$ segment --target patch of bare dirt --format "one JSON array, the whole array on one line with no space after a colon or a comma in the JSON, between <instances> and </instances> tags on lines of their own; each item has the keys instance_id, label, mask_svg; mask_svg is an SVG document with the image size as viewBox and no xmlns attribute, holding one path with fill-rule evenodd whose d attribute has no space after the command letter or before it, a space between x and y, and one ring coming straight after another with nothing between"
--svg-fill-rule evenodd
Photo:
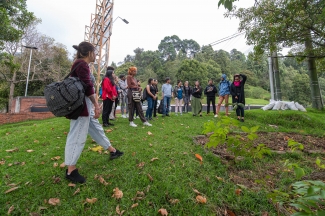
<instances>
[{"instance_id":1,"label":"patch of bare dirt","mask_svg":"<svg viewBox=\"0 0 325 216\"><path fill-rule=\"evenodd\" d=\"M260 164L255 164L255 168L254 171L246 169L241 170L233 166L230 165L234 163L235 156L232 153L228 152L225 144L210 149L213 153L221 158L223 163L228 165L228 169L230 180L236 184L243 185L248 188L255 190L262 188L274 189L276 187L275 183L283 172L292 172L292 171L283 169L283 167L276 163ZM291 139L304 145L304 153L318 153L325 154L325 139L323 138L291 133L274 132L270 133L262 132L258 132L258 138L254 142L255 145L264 144L276 153L280 154L290 152L290 148L288 146L288 140ZM325 180L325 172L320 173L313 173L309 176L304 177L304 179L316 180ZM204 146L209 140L209 136L201 135L194 138L194 142ZM242 134L243 142L248 140L245 134ZM243 158L237 157L236 160L240 160Z\"/></svg>"}]
</instances>

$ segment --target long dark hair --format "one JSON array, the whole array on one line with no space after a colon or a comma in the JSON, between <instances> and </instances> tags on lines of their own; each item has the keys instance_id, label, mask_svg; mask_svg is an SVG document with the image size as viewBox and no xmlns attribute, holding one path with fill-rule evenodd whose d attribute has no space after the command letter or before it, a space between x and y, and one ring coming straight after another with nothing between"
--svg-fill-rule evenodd
<instances>
[{"instance_id":1,"label":"long dark hair","mask_svg":"<svg viewBox=\"0 0 325 216\"><path fill-rule=\"evenodd\" d=\"M87 42L82 42L78 45L73 45L73 48L77 50L76 58L78 59L87 57L88 56L90 52L94 52L95 50L95 48L91 43Z\"/></svg>"},{"instance_id":2,"label":"long dark hair","mask_svg":"<svg viewBox=\"0 0 325 216\"><path fill-rule=\"evenodd\" d=\"M148 85L151 85L151 83L154 79L153 78L149 78L148 81Z\"/></svg>"},{"instance_id":3,"label":"long dark hair","mask_svg":"<svg viewBox=\"0 0 325 216\"><path fill-rule=\"evenodd\" d=\"M115 85L115 81L113 77L113 72L115 71L111 70L107 70L105 76L106 77L108 78L113 86Z\"/></svg>"}]
</instances>

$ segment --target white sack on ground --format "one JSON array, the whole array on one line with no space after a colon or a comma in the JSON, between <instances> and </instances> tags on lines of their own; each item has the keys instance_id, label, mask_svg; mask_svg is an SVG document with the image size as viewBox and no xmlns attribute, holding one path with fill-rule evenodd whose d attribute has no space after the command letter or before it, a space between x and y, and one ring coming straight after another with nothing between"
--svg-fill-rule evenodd
<instances>
[{"instance_id":1,"label":"white sack on ground","mask_svg":"<svg viewBox=\"0 0 325 216\"><path fill-rule=\"evenodd\" d=\"M287 103L290 110L293 110L298 111L298 109L295 104L293 100L292 102Z\"/></svg>"},{"instance_id":2,"label":"white sack on ground","mask_svg":"<svg viewBox=\"0 0 325 216\"><path fill-rule=\"evenodd\" d=\"M281 101L276 101L275 104L276 105L274 105L272 110L280 110L282 106L283 102Z\"/></svg>"},{"instance_id":3,"label":"white sack on ground","mask_svg":"<svg viewBox=\"0 0 325 216\"><path fill-rule=\"evenodd\" d=\"M295 104L296 108L300 111L306 112L307 111L302 105L297 102Z\"/></svg>"}]
</instances>

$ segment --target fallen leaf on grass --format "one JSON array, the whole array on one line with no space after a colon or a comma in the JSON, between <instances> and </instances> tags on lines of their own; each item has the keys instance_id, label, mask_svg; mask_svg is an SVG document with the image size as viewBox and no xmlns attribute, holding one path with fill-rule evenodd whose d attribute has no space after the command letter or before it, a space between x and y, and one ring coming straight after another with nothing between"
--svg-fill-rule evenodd
<instances>
[{"instance_id":1,"label":"fallen leaf on grass","mask_svg":"<svg viewBox=\"0 0 325 216\"><path fill-rule=\"evenodd\" d=\"M1 160L0 163L0 165L4 165L5 164L5 160Z\"/></svg>"},{"instance_id":2,"label":"fallen leaf on grass","mask_svg":"<svg viewBox=\"0 0 325 216\"><path fill-rule=\"evenodd\" d=\"M176 204L180 202L178 199L171 199L168 201L172 204Z\"/></svg>"},{"instance_id":3,"label":"fallen leaf on grass","mask_svg":"<svg viewBox=\"0 0 325 216\"><path fill-rule=\"evenodd\" d=\"M67 133L69 132L64 132L65 135L69 134Z\"/></svg>"},{"instance_id":4,"label":"fallen leaf on grass","mask_svg":"<svg viewBox=\"0 0 325 216\"><path fill-rule=\"evenodd\" d=\"M131 208L134 208L138 206L140 204L136 203L132 205Z\"/></svg>"},{"instance_id":5,"label":"fallen leaf on grass","mask_svg":"<svg viewBox=\"0 0 325 216\"><path fill-rule=\"evenodd\" d=\"M53 183L56 184L60 182L61 181L60 177L56 177L56 179L55 177Z\"/></svg>"},{"instance_id":6,"label":"fallen leaf on grass","mask_svg":"<svg viewBox=\"0 0 325 216\"><path fill-rule=\"evenodd\" d=\"M108 133L113 131L114 130L108 129L104 132Z\"/></svg>"},{"instance_id":7,"label":"fallen leaf on grass","mask_svg":"<svg viewBox=\"0 0 325 216\"><path fill-rule=\"evenodd\" d=\"M114 192L112 196L113 197L117 199L121 199L123 197L123 193L120 189L119 191L119 188L115 187L117 188L113 189L113 193Z\"/></svg>"},{"instance_id":8,"label":"fallen leaf on grass","mask_svg":"<svg viewBox=\"0 0 325 216\"><path fill-rule=\"evenodd\" d=\"M7 186L14 187L15 187L21 183L19 182L20 183L15 184L17 183L12 183L7 185Z\"/></svg>"},{"instance_id":9,"label":"fallen leaf on grass","mask_svg":"<svg viewBox=\"0 0 325 216\"><path fill-rule=\"evenodd\" d=\"M122 214L126 211L124 210L120 211L119 204L116 208L116 212L119 216L124 215Z\"/></svg>"},{"instance_id":10,"label":"fallen leaf on grass","mask_svg":"<svg viewBox=\"0 0 325 216\"><path fill-rule=\"evenodd\" d=\"M60 159L60 156L56 156L56 157L51 158L51 160L55 160L55 161Z\"/></svg>"},{"instance_id":11,"label":"fallen leaf on grass","mask_svg":"<svg viewBox=\"0 0 325 216\"><path fill-rule=\"evenodd\" d=\"M53 167L57 167L58 165L58 163L54 163L53 166Z\"/></svg>"},{"instance_id":12,"label":"fallen leaf on grass","mask_svg":"<svg viewBox=\"0 0 325 216\"><path fill-rule=\"evenodd\" d=\"M196 194L200 195L201 194L197 189L193 189L192 187L192 189Z\"/></svg>"},{"instance_id":13,"label":"fallen leaf on grass","mask_svg":"<svg viewBox=\"0 0 325 216\"><path fill-rule=\"evenodd\" d=\"M5 151L11 153L14 152L15 152L19 150L18 148L16 148L7 150Z\"/></svg>"},{"instance_id":14,"label":"fallen leaf on grass","mask_svg":"<svg viewBox=\"0 0 325 216\"><path fill-rule=\"evenodd\" d=\"M134 152L133 151L132 156L135 156L136 154L136 152Z\"/></svg>"},{"instance_id":15,"label":"fallen leaf on grass","mask_svg":"<svg viewBox=\"0 0 325 216\"><path fill-rule=\"evenodd\" d=\"M151 147L154 145L150 144L148 145Z\"/></svg>"},{"instance_id":16,"label":"fallen leaf on grass","mask_svg":"<svg viewBox=\"0 0 325 216\"><path fill-rule=\"evenodd\" d=\"M10 133L8 132L6 133L7 137Z\"/></svg>"},{"instance_id":17,"label":"fallen leaf on grass","mask_svg":"<svg viewBox=\"0 0 325 216\"><path fill-rule=\"evenodd\" d=\"M101 176L97 179L101 182L100 183L106 186L110 184L111 183L106 182L104 178Z\"/></svg>"},{"instance_id":18,"label":"fallen leaf on grass","mask_svg":"<svg viewBox=\"0 0 325 216\"><path fill-rule=\"evenodd\" d=\"M159 158L152 158L150 161L152 162L156 160L159 160Z\"/></svg>"},{"instance_id":19,"label":"fallen leaf on grass","mask_svg":"<svg viewBox=\"0 0 325 216\"><path fill-rule=\"evenodd\" d=\"M220 177L216 176L216 178L220 181L224 181L224 179Z\"/></svg>"},{"instance_id":20,"label":"fallen leaf on grass","mask_svg":"<svg viewBox=\"0 0 325 216\"><path fill-rule=\"evenodd\" d=\"M95 152L99 152L105 149L101 146L98 146L90 149Z\"/></svg>"},{"instance_id":21,"label":"fallen leaf on grass","mask_svg":"<svg viewBox=\"0 0 325 216\"><path fill-rule=\"evenodd\" d=\"M149 135L154 135L149 131L146 133Z\"/></svg>"},{"instance_id":22,"label":"fallen leaf on grass","mask_svg":"<svg viewBox=\"0 0 325 216\"><path fill-rule=\"evenodd\" d=\"M34 140L34 143L39 143L39 141L38 140Z\"/></svg>"},{"instance_id":23,"label":"fallen leaf on grass","mask_svg":"<svg viewBox=\"0 0 325 216\"><path fill-rule=\"evenodd\" d=\"M239 196L240 195L242 190L240 189L236 189L235 192L235 194Z\"/></svg>"},{"instance_id":24,"label":"fallen leaf on grass","mask_svg":"<svg viewBox=\"0 0 325 216\"><path fill-rule=\"evenodd\" d=\"M30 149L26 151L29 153L34 152L34 150Z\"/></svg>"},{"instance_id":25,"label":"fallen leaf on grass","mask_svg":"<svg viewBox=\"0 0 325 216\"><path fill-rule=\"evenodd\" d=\"M142 168L145 164L145 162L140 162L142 163L137 164L137 168L138 167Z\"/></svg>"},{"instance_id":26,"label":"fallen leaf on grass","mask_svg":"<svg viewBox=\"0 0 325 216\"><path fill-rule=\"evenodd\" d=\"M47 208L48 207L44 207L40 206L39 208L40 212L42 210L46 210Z\"/></svg>"},{"instance_id":27,"label":"fallen leaf on grass","mask_svg":"<svg viewBox=\"0 0 325 216\"><path fill-rule=\"evenodd\" d=\"M159 209L158 212L159 213L163 216L167 216L168 214L167 210L162 208L163 209Z\"/></svg>"},{"instance_id":28,"label":"fallen leaf on grass","mask_svg":"<svg viewBox=\"0 0 325 216\"><path fill-rule=\"evenodd\" d=\"M60 204L60 199L58 198L51 198L48 200L48 204L53 205L55 206Z\"/></svg>"},{"instance_id":29,"label":"fallen leaf on grass","mask_svg":"<svg viewBox=\"0 0 325 216\"><path fill-rule=\"evenodd\" d=\"M137 195L141 196L145 196L145 193L141 191L142 192L138 191L137 191L136 195L139 196Z\"/></svg>"},{"instance_id":30,"label":"fallen leaf on grass","mask_svg":"<svg viewBox=\"0 0 325 216\"><path fill-rule=\"evenodd\" d=\"M200 195L199 194L196 198L196 200L198 203L205 204L207 201L208 200L204 197Z\"/></svg>"},{"instance_id":31,"label":"fallen leaf on grass","mask_svg":"<svg viewBox=\"0 0 325 216\"><path fill-rule=\"evenodd\" d=\"M154 180L152 176L148 173L147 175L150 181L152 182Z\"/></svg>"},{"instance_id":32,"label":"fallen leaf on grass","mask_svg":"<svg viewBox=\"0 0 325 216\"><path fill-rule=\"evenodd\" d=\"M60 164L60 168L65 168L65 163L64 162Z\"/></svg>"},{"instance_id":33,"label":"fallen leaf on grass","mask_svg":"<svg viewBox=\"0 0 325 216\"><path fill-rule=\"evenodd\" d=\"M227 209L225 211L225 215L234 216L236 216L231 210Z\"/></svg>"},{"instance_id":34,"label":"fallen leaf on grass","mask_svg":"<svg viewBox=\"0 0 325 216\"><path fill-rule=\"evenodd\" d=\"M11 214L14 209L14 205L12 205L8 210L7 214L9 214L7 215Z\"/></svg>"},{"instance_id":35,"label":"fallen leaf on grass","mask_svg":"<svg viewBox=\"0 0 325 216\"><path fill-rule=\"evenodd\" d=\"M76 185L77 184L69 183L68 186L71 187L75 187Z\"/></svg>"},{"instance_id":36,"label":"fallen leaf on grass","mask_svg":"<svg viewBox=\"0 0 325 216\"><path fill-rule=\"evenodd\" d=\"M22 161L21 166L23 166L27 163L23 162Z\"/></svg>"},{"instance_id":37,"label":"fallen leaf on grass","mask_svg":"<svg viewBox=\"0 0 325 216\"><path fill-rule=\"evenodd\" d=\"M9 162L8 166L12 166L14 164L10 163Z\"/></svg>"},{"instance_id":38,"label":"fallen leaf on grass","mask_svg":"<svg viewBox=\"0 0 325 216\"><path fill-rule=\"evenodd\" d=\"M86 202L90 204L92 204L96 202L97 200L97 198L91 198L93 199L86 198Z\"/></svg>"},{"instance_id":39,"label":"fallen leaf on grass","mask_svg":"<svg viewBox=\"0 0 325 216\"><path fill-rule=\"evenodd\" d=\"M269 216L268 212L264 212L263 211L262 216Z\"/></svg>"},{"instance_id":40,"label":"fallen leaf on grass","mask_svg":"<svg viewBox=\"0 0 325 216\"><path fill-rule=\"evenodd\" d=\"M195 154L195 157L199 160L201 164L203 163L203 159L201 155L197 154Z\"/></svg>"},{"instance_id":41,"label":"fallen leaf on grass","mask_svg":"<svg viewBox=\"0 0 325 216\"><path fill-rule=\"evenodd\" d=\"M73 194L73 196L79 193L80 192L80 188L78 188Z\"/></svg>"},{"instance_id":42,"label":"fallen leaf on grass","mask_svg":"<svg viewBox=\"0 0 325 216\"><path fill-rule=\"evenodd\" d=\"M5 194L6 194L18 189L20 187L14 187L10 189L6 191L5 190Z\"/></svg>"}]
</instances>

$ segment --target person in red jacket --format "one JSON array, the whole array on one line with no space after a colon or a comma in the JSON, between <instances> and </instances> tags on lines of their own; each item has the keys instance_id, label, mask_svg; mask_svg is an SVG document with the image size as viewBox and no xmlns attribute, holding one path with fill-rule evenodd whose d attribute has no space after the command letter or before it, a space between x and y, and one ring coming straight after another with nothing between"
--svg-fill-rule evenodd
<instances>
[{"instance_id":1,"label":"person in red jacket","mask_svg":"<svg viewBox=\"0 0 325 216\"><path fill-rule=\"evenodd\" d=\"M116 89L114 78L115 78L114 69L115 68L109 67L108 68L102 83L102 90L103 108L102 119L104 128L105 127L114 126L114 124L110 123L109 120L109 116L112 110L112 107L114 102L118 95Z\"/></svg>"}]
</instances>

